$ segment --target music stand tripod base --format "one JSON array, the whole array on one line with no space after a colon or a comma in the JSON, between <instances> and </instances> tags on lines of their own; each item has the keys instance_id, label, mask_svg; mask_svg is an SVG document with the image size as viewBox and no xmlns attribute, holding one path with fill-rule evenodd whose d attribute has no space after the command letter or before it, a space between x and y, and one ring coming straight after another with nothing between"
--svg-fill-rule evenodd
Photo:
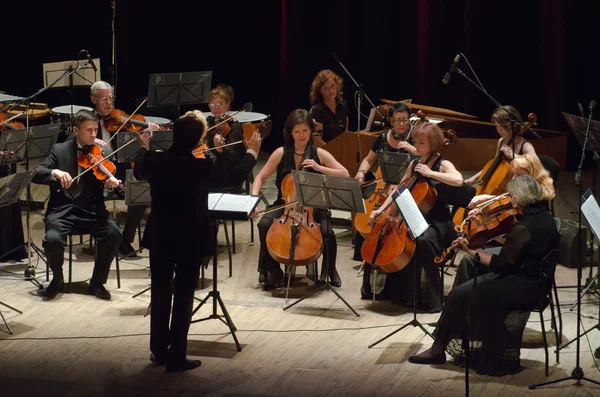
<instances>
[{"instance_id":1,"label":"music stand tripod base","mask_svg":"<svg viewBox=\"0 0 600 397\"><path fill-rule=\"evenodd\" d=\"M8 333L12 335L13 334L12 330L3 315L0 309L0 316L2 319L6 327L7 327ZM23 312L13 307L8 305L5 303L1 301L0 300L0 305L4 306L12 310L18 312L16 313L22 314Z\"/></svg>"},{"instance_id":2,"label":"music stand tripod base","mask_svg":"<svg viewBox=\"0 0 600 397\"><path fill-rule=\"evenodd\" d=\"M238 352L243 351L235 333L237 330L226 308L217 288L217 256L216 252L213 256L213 288L208 294L198 305L192 312L192 316L211 298L213 299L212 303L213 303L212 313L206 317L201 319L190 321L193 323L204 321L211 319L217 319L219 320L229 327L232 336L235 342L236 346ZM219 315L217 312L217 302L220 307L224 315Z\"/></svg>"}]
</instances>

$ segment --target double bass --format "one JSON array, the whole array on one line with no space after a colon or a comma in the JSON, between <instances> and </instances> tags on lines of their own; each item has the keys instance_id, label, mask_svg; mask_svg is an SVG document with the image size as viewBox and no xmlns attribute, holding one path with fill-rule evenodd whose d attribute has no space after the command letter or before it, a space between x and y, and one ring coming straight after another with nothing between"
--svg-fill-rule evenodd
<instances>
[{"instance_id":1,"label":"double bass","mask_svg":"<svg viewBox=\"0 0 600 397\"><path fill-rule=\"evenodd\" d=\"M299 266L306 265L314 262L321 256L323 243L320 226L314 219L314 209L300 206L296 201L296 191L292 175L291 173L285 176L281 184L282 199L288 204L296 203L285 210L282 216L273 220L266 237L266 248L271 256L280 263Z\"/></svg>"},{"instance_id":2,"label":"double bass","mask_svg":"<svg viewBox=\"0 0 600 397\"><path fill-rule=\"evenodd\" d=\"M488 161L483 168L479 178L474 185L476 187L475 196L483 194L493 195L497 195L506 191L506 186L512 177L509 162L504 154L499 149L496 157ZM515 138L523 133L537 122L537 116L533 113L528 114L528 121L524 122L518 133L512 135L506 145L511 146ZM466 210L460 207L456 212L453 218L453 222L457 225L462 223L466 216Z\"/></svg>"},{"instance_id":3,"label":"double bass","mask_svg":"<svg viewBox=\"0 0 600 397\"><path fill-rule=\"evenodd\" d=\"M363 259L382 272L387 273L398 272L408 265L416 249L416 241L409 236L408 228L395 205L391 204L382 213L373 226L372 230L364 241L361 251ZM401 184L407 187L420 210L423 214L427 214L433 207L437 199L437 192L420 174L415 172L409 180L404 180ZM445 131L447 135L443 145L447 146L456 141L456 135L453 130ZM429 165L439 157L439 153L431 153L425 158L421 158L421 163Z\"/></svg>"}]
</instances>

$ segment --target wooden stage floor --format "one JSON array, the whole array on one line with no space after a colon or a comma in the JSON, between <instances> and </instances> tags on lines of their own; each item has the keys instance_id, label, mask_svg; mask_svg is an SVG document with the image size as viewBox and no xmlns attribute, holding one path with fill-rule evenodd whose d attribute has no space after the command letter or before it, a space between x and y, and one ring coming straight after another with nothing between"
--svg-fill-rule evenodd
<instances>
[{"instance_id":1,"label":"wooden stage floor","mask_svg":"<svg viewBox=\"0 0 600 397\"><path fill-rule=\"evenodd\" d=\"M117 289L114 269L107 285L113 297L108 303L85 294L86 281L91 277L92 257L81 252L86 243L75 248L74 292L46 302L36 295L36 286L22 279L26 262L0 264L0 300L23 311L21 315L0 305L1 310L14 332L14 336L0 331L0 396L302 396L429 396L438 393L447 396L464 396L464 369L449 363L439 366L418 366L407 362L408 357L430 346L431 340L417 328L410 327L370 350L366 346L413 319L411 311L383 302L362 301L360 297L361 278L357 276L359 263L352 260L351 238L339 237L338 266L343 282L339 291L360 314L357 318L332 292L322 291L285 312L285 290L263 292L257 281L256 269L259 244L249 244L249 222L236 224L236 252L233 256L233 275L229 278L226 250L221 246L219 253L218 286L226 306L238 329L237 335L244 349L238 353L224 323L214 320L191 324L188 355L202 360L201 369L171 375L149 361L149 317L144 317L149 301L148 292L136 298L131 296L149 286L148 251L142 252L139 259L121 260L121 288ZM575 365L576 349L574 344L561 351L561 362L557 364L553 354L556 343L552 332L548 331L550 345L550 377L544 377L544 355L539 317L533 314L527 326L521 356L522 371L516 375L497 378L471 373L471 396L599 396L600 387L585 382L579 387L568 381L541 390L529 391L528 384L569 376ZM563 172L556 205L559 218L574 219L577 193L571 173ZM587 377L600 380L591 350L600 346L600 331L594 330L581 340L581 365ZM586 330L598 323L598 297L589 294L584 297L582 324ZM563 342L572 339L576 333L576 314L563 305ZM295 286L290 292L292 300L312 289L312 282L304 277L304 268L299 268ZM32 217L32 238L40 246L44 230L43 212L35 212ZM576 270L559 265L556 276L558 285L574 285L576 280ZM573 303L576 297L575 289L560 289L561 303ZM418 314L422 323L436 322L439 314ZM265 193L270 200L276 194L272 180L266 185ZM44 263L34 258L40 280L44 280ZM201 318L212 312L212 305L206 305L194 318ZM445 278L446 293L452 285L454 270L450 269L451 276ZM195 296L202 299L209 290L208 282ZM123 203L116 207L120 218L125 215ZM222 227L218 241L225 243ZM210 266L206 281L212 281Z\"/></svg>"}]
</instances>

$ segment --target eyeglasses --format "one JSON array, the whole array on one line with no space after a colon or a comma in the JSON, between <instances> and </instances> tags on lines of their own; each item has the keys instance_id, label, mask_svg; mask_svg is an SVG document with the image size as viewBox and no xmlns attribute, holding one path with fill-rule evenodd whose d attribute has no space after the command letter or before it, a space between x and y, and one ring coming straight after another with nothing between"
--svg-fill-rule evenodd
<instances>
[{"instance_id":1,"label":"eyeglasses","mask_svg":"<svg viewBox=\"0 0 600 397\"><path fill-rule=\"evenodd\" d=\"M407 118L403 119L392 119L391 122L393 124L407 124L411 121Z\"/></svg>"},{"instance_id":2,"label":"eyeglasses","mask_svg":"<svg viewBox=\"0 0 600 397\"><path fill-rule=\"evenodd\" d=\"M209 103L209 107L212 108L217 107L221 107L225 105L225 103L223 102L217 102L215 103Z\"/></svg>"},{"instance_id":3,"label":"eyeglasses","mask_svg":"<svg viewBox=\"0 0 600 397\"><path fill-rule=\"evenodd\" d=\"M116 96L104 96L99 98L100 101L105 103L109 101L112 102L114 102L116 98Z\"/></svg>"}]
</instances>

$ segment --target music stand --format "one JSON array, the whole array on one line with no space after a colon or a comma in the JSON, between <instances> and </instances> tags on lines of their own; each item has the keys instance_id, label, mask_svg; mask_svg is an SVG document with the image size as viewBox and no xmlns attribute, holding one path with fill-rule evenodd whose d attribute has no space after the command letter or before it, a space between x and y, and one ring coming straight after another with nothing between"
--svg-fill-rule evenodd
<instances>
[{"instance_id":1,"label":"music stand","mask_svg":"<svg viewBox=\"0 0 600 397\"><path fill-rule=\"evenodd\" d=\"M10 130L5 130L0 138L0 147L4 147L7 150L13 151L16 154L9 156L9 160L3 163L17 162L25 160L25 155L27 143L29 143L28 154L28 159L45 158L49 153L52 147L57 141L58 135L60 131L60 124L48 124L44 125L34 126L30 127L31 132L28 141L26 129Z\"/></svg>"},{"instance_id":2,"label":"music stand","mask_svg":"<svg viewBox=\"0 0 600 397\"><path fill-rule=\"evenodd\" d=\"M255 196L231 194L211 193L209 197L208 208L209 206L209 215L212 220L245 220L247 221L260 201L260 196ZM236 345L237 351L243 350L235 333L237 330L226 308L217 288L217 249L213 255L213 281L212 279L213 288L192 312L192 316L211 298L213 298L212 313L206 317L201 319L191 321L191 323L201 322L211 319L217 319L224 323L229 328ZM217 303L220 307L223 315L217 314ZM216 234L218 229L214 228Z\"/></svg>"},{"instance_id":3,"label":"music stand","mask_svg":"<svg viewBox=\"0 0 600 397\"><path fill-rule=\"evenodd\" d=\"M326 209L333 209L352 212L365 213L366 209L358 181L354 178L343 178L314 173L293 170L292 173L296 190L298 202L301 206ZM328 262L323 260L325 268L322 273L325 274L325 283L283 309L286 310L290 308L319 291L323 289L330 290L359 318L359 315L352 307L336 290L331 287L329 275Z\"/></svg>"},{"instance_id":4,"label":"music stand","mask_svg":"<svg viewBox=\"0 0 600 397\"><path fill-rule=\"evenodd\" d=\"M399 185L402 181L408 166L412 160L421 158L420 156L403 153L381 151L377 151L377 157L382 173L382 179L387 184Z\"/></svg>"},{"instance_id":5,"label":"music stand","mask_svg":"<svg viewBox=\"0 0 600 397\"><path fill-rule=\"evenodd\" d=\"M173 130L158 130L152 132L152 138L150 142L151 150L156 151L166 151L172 146L173 142Z\"/></svg>"},{"instance_id":6,"label":"music stand","mask_svg":"<svg viewBox=\"0 0 600 397\"><path fill-rule=\"evenodd\" d=\"M19 201L22 193L29 184L33 175L33 171L26 171L24 172L18 173L2 179L4 183L0 183L0 207L3 207L15 204ZM0 256L1 259L17 250L22 249L23 243L18 246ZM33 276L28 280L30 281L39 288L42 288L42 284ZM32 247L37 250L39 249L32 243ZM27 238L30 238L29 233Z\"/></svg>"},{"instance_id":7,"label":"music stand","mask_svg":"<svg viewBox=\"0 0 600 397\"><path fill-rule=\"evenodd\" d=\"M140 146L138 140L136 133L120 131L117 135L117 147L124 148L117 152L117 163L128 163L135 162ZM133 143L127 143L133 140Z\"/></svg>"},{"instance_id":8,"label":"music stand","mask_svg":"<svg viewBox=\"0 0 600 397\"><path fill-rule=\"evenodd\" d=\"M176 105L180 115L179 105L191 105L207 102L207 96L210 89L212 76L212 71L198 71L200 72L172 73L151 74L149 78L148 101L148 107L152 107L170 105Z\"/></svg>"},{"instance_id":9,"label":"music stand","mask_svg":"<svg viewBox=\"0 0 600 397\"><path fill-rule=\"evenodd\" d=\"M393 201L398 208L406 224L411 239L415 240L426 231L429 226L425 220L411 194L405 185L401 185L392 195ZM417 319L417 291L420 286L420 273L417 269L418 260L416 249L412 259L415 265L414 274L413 297L413 319L399 328L380 339L376 342L368 346L370 348L374 346L411 325L414 327L418 327L427 335L434 339L433 337L423 326ZM376 264L376 254L372 261Z\"/></svg>"},{"instance_id":10,"label":"music stand","mask_svg":"<svg viewBox=\"0 0 600 397\"><path fill-rule=\"evenodd\" d=\"M134 175L134 171L130 169L131 170L126 170L126 184L127 188L125 194L125 203L127 206L144 205L151 205L150 184L146 181L140 181L136 179Z\"/></svg>"}]
</instances>

